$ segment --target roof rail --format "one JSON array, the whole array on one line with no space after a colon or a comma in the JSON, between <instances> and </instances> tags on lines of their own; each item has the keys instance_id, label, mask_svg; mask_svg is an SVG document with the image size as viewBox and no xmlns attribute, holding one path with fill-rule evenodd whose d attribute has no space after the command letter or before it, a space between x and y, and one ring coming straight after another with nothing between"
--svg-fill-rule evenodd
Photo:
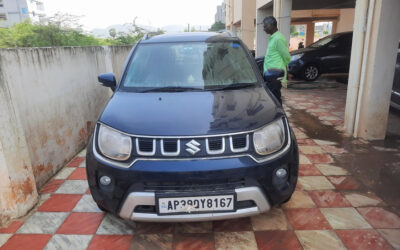
<instances>
[{"instance_id":1,"label":"roof rail","mask_svg":"<svg viewBox=\"0 0 400 250\"><path fill-rule=\"evenodd\" d=\"M219 30L221 31L217 31L217 33L224 34L228 35L230 37L234 37L231 31L229 30Z\"/></svg>"}]
</instances>

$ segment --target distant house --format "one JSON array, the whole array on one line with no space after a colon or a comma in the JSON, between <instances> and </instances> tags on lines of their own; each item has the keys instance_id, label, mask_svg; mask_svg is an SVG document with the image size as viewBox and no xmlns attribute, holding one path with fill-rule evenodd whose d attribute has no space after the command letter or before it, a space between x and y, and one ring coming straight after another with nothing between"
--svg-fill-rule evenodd
<instances>
[{"instance_id":1,"label":"distant house","mask_svg":"<svg viewBox=\"0 0 400 250\"><path fill-rule=\"evenodd\" d=\"M33 21L38 21L45 16L43 0L0 0L0 27L7 27L11 26L16 23L19 23L29 19Z\"/></svg>"}]
</instances>

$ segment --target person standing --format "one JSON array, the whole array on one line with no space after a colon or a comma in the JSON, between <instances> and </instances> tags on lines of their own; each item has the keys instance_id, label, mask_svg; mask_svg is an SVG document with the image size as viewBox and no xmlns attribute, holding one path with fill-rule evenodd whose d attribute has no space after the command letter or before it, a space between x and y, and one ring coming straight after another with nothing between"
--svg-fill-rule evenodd
<instances>
[{"instance_id":1,"label":"person standing","mask_svg":"<svg viewBox=\"0 0 400 250\"><path fill-rule=\"evenodd\" d=\"M271 71L278 69L284 71L284 75L282 81L276 80L271 82L267 82L267 84L272 93L276 96L278 100L282 103L281 96L281 91L282 83L287 83L287 66L291 59L288 43L286 39L282 33L278 31L276 19L272 15L263 19L264 31L270 35L267 50L264 61L264 76L268 73L269 69Z\"/></svg>"}]
</instances>

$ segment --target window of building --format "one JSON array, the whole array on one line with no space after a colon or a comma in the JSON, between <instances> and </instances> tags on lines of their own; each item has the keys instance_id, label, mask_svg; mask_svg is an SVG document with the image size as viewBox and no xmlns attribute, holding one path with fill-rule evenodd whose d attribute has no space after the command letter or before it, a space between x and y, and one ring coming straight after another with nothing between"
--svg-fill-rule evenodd
<instances>
[{"instance_id":1,"label":"window of building","mask_svg":"<svg viewBox=\"0 0 400 250\"><path fill-rule=\"evenodd\" d=\"M3 0L0 0L0 7L4 7Z\"/></svg>"},{"instance_id":2,"label":"window of building","mask_svg":"<svg viewBox=\"0 0 400 250\"><path fill-rule=\"evenodd\" d=\"M6 14L0 13L0 21L4 21L7 20Z\"/></svg>"}]
</instances>

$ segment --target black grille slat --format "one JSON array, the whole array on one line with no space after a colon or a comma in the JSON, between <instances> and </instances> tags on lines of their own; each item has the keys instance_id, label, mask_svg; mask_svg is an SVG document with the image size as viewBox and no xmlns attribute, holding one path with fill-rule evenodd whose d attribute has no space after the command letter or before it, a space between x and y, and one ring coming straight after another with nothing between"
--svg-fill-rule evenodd
<instances>
[{"instance_id":1,"label":"black grille slat","mask_svg":"<svg viewBox=\"0 0 400 250\"><path fill-rule=\"evenodd\" d=\"M142 152L153 152L153 139L139 139L139 150Z\"/></svg>"},{"instance_id":2,"label":"black grille slat","mask_svg":"<svg viewBox=\"0 0 400 250\"><path fill-rule=\"evenodd\" d=\"M242 149L247 147L247 139L246 135L239 135L241 136L236 136L232 137L232 142L234 150L235 149Z\"/></svg>"},{"instance_id":3,"label":"black grille slat","mask_svg":"<svg viewBox=\"0 0 400 250\"><path fill-rule=\"evenodd\" d=\"M159 190L163 191L167 190L172 191L189 191L187 190L196 191L200 191L209 190L207 191L216 190L225 190L238 188L245 187L245 179L238 179L234 180L217 180L213 181L209 180L203 183L201 182L143 182L145 191L155 191Z\"/></svg>"},{"instance_id":4,"label":"black grille slat","mask_svg":"<svg viewBox=\"0 0 400 250\"><path fill-rule=\"evenodd\" d=\"M210 150L214 151L221 150L223 145L223 138L211 138L208 140L209 148Z\"/></svg>"},{"instance_id":5,"label":"black grille slat","mask_svg":"<svg viewBox=\"0 0 400 250\"><path fill-rule=\"evenodd\" d=\"M169 153L174 153L178 151L178 144L176 140L164 140L163 142L163 146L164 152Z\"/></svg>"}]
</instances>

